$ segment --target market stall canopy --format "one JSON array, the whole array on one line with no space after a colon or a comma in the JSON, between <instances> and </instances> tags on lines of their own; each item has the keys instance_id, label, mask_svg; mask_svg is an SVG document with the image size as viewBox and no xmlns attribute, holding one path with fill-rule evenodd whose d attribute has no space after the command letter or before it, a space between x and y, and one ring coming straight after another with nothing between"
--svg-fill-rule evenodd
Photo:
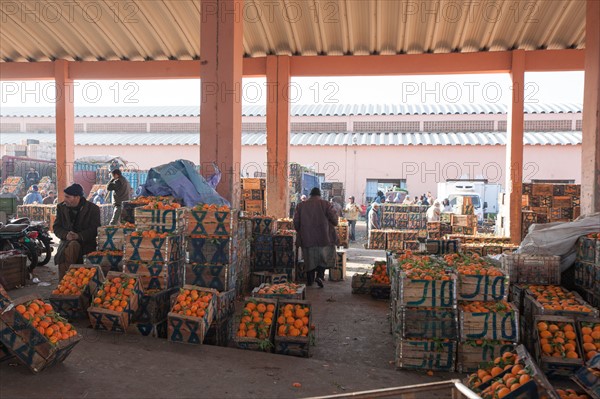
<instances>
[{"instance_id":1,"label":"market stall canopy","mask_svg":"<svg viewBox=\"0 0 600 399\"><path fill-rule=\"evenodd\" d=\"M111 163L114 159L122 165L127 165L127 161L120 157L112 155L96 155L94 156L87 156L76 159L75 163L76 162L96 164L104 164Z\"/></svg>"},{"instance_id":2,"label":"market stall canopy","mask_svg":"<svg viewBox=\"0 0 600 399\"><path fill-rule=\"evenodd\" d=\"M544 1L493 1L487 0L437 1L330 0L326 1L246 0L239 12L244 21L243 56L260 57L267 55L376 55L437 53L551 49L581 49L585 47L585 0ZM0 62L31 62L61 59L77 61L130 60L136 61L161 60L200 60L200 32L201 12L216 13L216 6L227 6L220 2L189 0L167 1L132 0L124 2L68 2L2 1L2 46L0 50Z\"/></svg>"}]
</instances>

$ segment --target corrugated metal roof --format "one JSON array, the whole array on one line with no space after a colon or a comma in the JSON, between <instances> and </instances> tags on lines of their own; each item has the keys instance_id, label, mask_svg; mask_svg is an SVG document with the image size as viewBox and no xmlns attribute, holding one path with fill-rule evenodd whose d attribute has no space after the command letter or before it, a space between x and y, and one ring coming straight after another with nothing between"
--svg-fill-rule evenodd
<instances>
[{"instance_id":1,"label":"corrugated metal roof","mask_svg":"<svg viewBox=\"0 0 600 399\"><path fill-rule=\"evenodd\" d=\"M434 53L546 49L584 48L586 0L563 0L543 1L519 0L499 2L495 0L433 1L346 0L310 1L270 0L246 0L240 10L244 25L243 51L245 56L258 57L270 54L313 55ZM201 2L197 0L154 0L52 2L26 0L3 3L2 45L0 49L0 61L39 61L59 59L92 61L99 60L135 60L198 59L200 55L200 24Z\"/></svg>"},{"instance_id":2,"label":"corrugated metal roof","mask_svg":"<svg viewBox=\"0 0 600 399\"><path fill-rule=\"evenodd\" d=\"M428 133L424 132L410 133L387 133L383 132L371 133L340 132L330 133L323 133L308 132L304 133L291 133L290 144L295 147L304 145L317 146L371 145L375 146L442 145L506 145L506 133L502 132ZM199 135L192 133L77 133L75 137L75 144L83 146L97 145L199 145ZM525 132L524 137L524 145L579 145L582 141L582 132ZM0 144L13 144L20 143L26 139L36 139L42 142L55 143L55 135L46 133L3 133L0 137ZM243 132L242 137L242 146L261 146L266 145L266 132Z\"/></svg>"},{"instance_id":3,"label":"corrugated metal roof","mask_svg":"<svg viewBox=\"0 0 600 399\"><path fill-rule=\"evenodd\" d=\"M315 104L309 105L293 104L291 108L291 116L340 116L363 115L422 115L485 114L504 114L508 111L506 105L502 104ZM115 106L111 107L75 107L76 117L198 117L200 113L199 107L191 106L154 106L122 107ZM527 103L524 107L526 114L557 113L582 113L582 103L559 103L539 104ZM54 117L55 111L54 107L0 107L0 117ZM266 107L261 105L249 105L242 108L243 116L266 116Z\"/></svg>"}]
</instances>

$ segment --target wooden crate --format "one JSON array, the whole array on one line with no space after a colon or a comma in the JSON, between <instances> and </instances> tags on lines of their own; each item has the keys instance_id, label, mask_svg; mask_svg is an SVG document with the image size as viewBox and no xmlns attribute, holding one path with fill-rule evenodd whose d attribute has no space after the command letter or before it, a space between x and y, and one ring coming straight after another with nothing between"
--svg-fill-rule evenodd
<instances>
[{"instance_id":1,"label":"wooden crate","mask_svg":"<svg viewBox=\"0 0 600 399\"><path fill-rule=\"evenodd\" d=\"M147 329L149 325L153 325L153 329L160 323L165 322L165 332L166 330L166 322L171 305L171 299L172 295L179 292L179 287L164 290L151 292L145 292L140 296L138 309L134 317L135 322L140 325L142 329Z\"/></svg>"},{"instance_id":2,"label":"wooden crate","mask_svg":"<svg viewBox=\"0 0 600 399\"><path fill-rule=\"evenodd\" d=\"M277 273L266 271L260 271L256 272L253 272L251 276L251 284L250 284L252 288L257 287L264 283L273 284L277 284L284 283L289 281L287 274L281 273Z\"/></svg>"},{"instance_id":3,"label":"wooden crate","mask_svg":"<svg viewBox=\"0 0 600 399\"><path fill-rule=\"evenodd\" d=\"M344 248L348 248L349 244L349 226L347 222L346 223L342 223L340 222L335 228L337 239L337 245L339 246L343 246Z\"/></svg>"},{"instance_id":4,"label":"wooden crate","mask_svg":"<svg viewBox=\"0 0 600 399\"><path fill-rule=\"evenodd\" d=\"M5 284L5 289L10 290L23 286L26 284L28 277L27 262L27 258L25 255L13 254L11 253L4 256L0 254L0 277Z\"/></svg>"},{"instance_id":5,"label":"wooden crate","mask_svg":"<svg viewBox=\"0 0 600 399\"><path fill-rule=\"evenodd\" d=\"M213 237L227 237L231 236L234 226L235 217L233 211L203 210L191 209L189 216L189 221L187 225L187 235L201 235Z\"/></svg>"},{"instance_id":6,"label":"wooden crate","mask_svg":"<svg viewBox=\"0 0 600 399\"><path fill-rule=\"evenodd\" d=\"M98 229L98 233L97 240L99 250L116 250L123 251L125 243L125 236L135 231L135 227L129 228L125 227L109 226L103 226Z\"/></svg>"},{"instance_id":7,"label":"wooden crate","mask_svg":"<svg viewBox=\"0 0 600 399\"><path fill-rule=\"evenodd\" d=\"M469 373L474 372L483 367L487 364L494 361L498 357L502 356L505 352L513 352L516 346L515 342L503 341L480 341L471 340L458 343L457 364L457 371L460 373Z\"/></svg>"},{"instance_id":8,"label":"wooden crate","mask_svg":"<svg viewBox=\"0 0 600 399\"><path fill-rule=\"evenodd\" d=\"M140 261L163 262L169 262L178 261L184 259L184 239L182 235L178 234L176 235L170 235L166 237L157 237L153 238L147 237L128 235L126 237L124 257L125 261Z\"/></svg>"},{"instance_id":9,"label":"wooden crate","mask_svg":"<svg viewBox=\"0 0 600 399\"><path fill-rule=\"evenodd\" d=\"M471 275L459 274L457 291L458 295L458 300L467 301L499 301L506 300L508 293L508 277L503 275L501 276L477 275Z\"/></svg>"},{"instance_id":10,"label":"wooden crate","mask_svg":"<svg viewBox=\"0 0 600 399\"><path fill-rule=\"evenodd\" d=\"M256 303L273 304L276 310L273 316L273 322L270 327L268 337L269 338L263 339L235 336L233 339L234 346L241 349L257 351L272 352L274 348L274 340L276 321L278 316L277 309L278 299L260 298L246 298L244 302L244 307L247 302L252 301Z\"/></svg>"},{"instance_id":11,"label":"wooden crate","mask_svg":"<svg viewBox=\"0 0 600 399\"><path fill-rule=\"evenodd\" d=\"M524 302L524 308L523 312L524 316L530 320L533 320L533 317L539 315L565 316L578 318L579 317L598 317L599 315L598 309L594 308L585 302L578 293L572 291L573 298L579 305L587 306L590 310L590 312L583 312L567 310L555 310L544 307L529 291L525 293Z\"/></svg>"},{"instance_id":12,"label":"wooden crate","mask_svg":"<svg viewBox=\"0 0 600 399\"><path fill-rule=\"evenodd\" d=\"M591 359L587 366L581 368L574 374L573 379L591 398L596 399L600 398L600 377L598 374L600 371L600 355L596 355L593 359Z\"/></svg>"},{"instance_id":13,"label":"wooden crate","mask_svg":"<svg viewBox=\"0 0 600 399\"><path fill-rule=\"evenodd\" d=\"M434 339L458 339L458 331L457 312L453 309L415 308L397 307L395 312L397 324L393 330L394 334L401 338Z\"/></svg>"},{"instance_id":14,"label":"wooden crate","mask_svg":"<svg viewBox=\"0 0 600 399\"><path fill-rule=\"evenodd\" d=\"M433 239L428 239L426 243L426 250L428 254L437 255L442 255L455 253L459 252L459 240L453 239L449 240Z\"/></svg>"},{"instance_id":15,"label":"wooden crate","mask_svg":"<svg viewBox=\"0 0 600 399\"><path fill-rule=\"evenodd\" d=\"M123 259L122 252L118 251L111 251L105 250L103 251L95 251L84 256L84 263L89 264L96 265L100 267L105 275L109 272L118 272L123 270Z\"/></svg>"},{"instance_id":16,"label":"wooden crate","mask_svg":"<svg viewBox=\"0 0 600 399\"><path fill-rule=\"evenodd\" d=\"M171 303L171 310L168 314L168 340L172 342L190 344L202 344L209 327L214 319L216 312L216 304L218 292L213 289L189 285L184 285L182 289L196 290L213 293L213 295L203 317L186 316L172 312L172 307L175 303L177 292L172 296Z\"/></svg>"},{"instance_id":17,"label":"wooden crate","mask_svg":"<svg viewBox=\"0 0 600 399\"><path fill-rule=\"evenodd\" d=\"M413 369L427 371L440 371L451 372L455 371L457 340L451 340L408 339L397 339L396 344L396 367L402 369Z\"/></svg>"},{"instance_id":18,"label":"wooden crate","mask_svg":"<svg viewBox=\"0 0 600 399\"><path fill-rule=\"evenodd\" d=\"M236 289L232 289L224 292L218 292L216 300L216 305L214 321L220 323L223 321L231 318L235 312Z\"/></svg>"},{"instance_id":19,"label":"wooden crate","mask_svg":"<svg viewBox=\"0 0 600 399\"><path fill-rule=\"evenodd\" d=\"M137 275L140 282L140 288L144 291L160 291L182 286L184 281L185 266L182 260L171 262L163 262L129 261L124 264L124 272Z\"/></svg>"},{"instance_id":20,"label":"wooden crate","mask_svg":"<svg viewBox=\"0 0 600 399\"><path fill-rule=\"evenodd\" d=\"M265 204L263 200L245 200L241 202L243 203L243 209L247 215L264 215L265 213Z\"/></svg>"},{"instance_id":21,"label":"wooden crate","mask_svg":"<svg viewBox=\"0 0 600 399\"><path fill-rule=\"evenodd\" d=\"M305 296L306 286L303 284L297 284L298 286L295 293L285 294L268 294L260 293L260 289L261 290L271 285L272 284L264 283L259 286L260 287L255 287L252 291L252 297L261 298L279 299L280 300L284 299L289 300L304 300Z\"/></svg>"},{"instance_id":22,"label":"wooden crate","mask_svg":"<svg viewBox=\"0 0 600 399\"><path fill-rule=\"evenodd\" d=\"M35 299L41 299L36 295L28 295L15 299L0 315L0 342L4 347L3 351L8 352L16 357L22 363L28 367L32 372L37 373L45 369L62 362L68 357L74 347L81 339L81 335L77 335L66 340L61 340L57 344L53 344L16 310L16 306L26 303Z\"/></svg>"},{"instance_id":23,"label":"wooden crate","mask_svg":"<svg viewBox=\"0 0 600 399\"><path fill-rule=\"evenodd\" d=\"M399 277L399 305L409 307L438 307L449 308L456 307L456 275L449 275L450 280L415 280L408 278L404 272L401 272Z\"/></svg>"},{"instance_id":24,"label":"wooden crate","mask_svg":"<svg viewBox=\"0 0 600 399\"><path fill-rule=\"evenodd\" d=\"M329 281L341 281L345 280L346 272L346 261L347 257L346 251L336 251L336 262L335 267L329 269Z\"/></svg>"},{"instance_id":25,"label":"wooden crate","mask_svg":"<svg viewBox=\"0 0 600 399\"><path fill-rule=\"evenodd\" d=\"M240 178L243 191L244 190L265 190L266 188L266 180L263 178Z\"/></svg>"},{"instance_id":26,"label":"wooden crate","mask_svg":"<svg viewBox=\"0 0 600 399\"><path fill-rule=\"evenodd\" d=\"M180 233L186 230L187 226L188 214L189 209L185 208L180 208L167 210L161 209L145 209L142 207L138 207L134 209L135 224L137 229L142 231L147 230L154 230L160 233L166 232L173 233Z\"/></svg>"},{"instance_id":27,"label":"wooden crate","mask_svg":"<svg viewBox=\"0 0 600 399\"><path fill-rule=\"evenodd\" d=\"M459 306L459 313L460 335L461 341L476 340L495 340L519 342L519 315L518 311L514 305L510 304L510 311L470 312L466 311Z\"/></svg>"},{"instance_id":28,"label":"wooden crate","mask_svg":"<svg viewBox=\"0 0 600 399\"><path fill-rule=\"evenodd\" d=\"M355 294L370 294L371 279L371 275L367 274L359 274L357 273L353 275L351 283L352 293Z\"/></svg>"},{"instance_id":29,"label":"wooden crate","mask_svg":"<svg viewBox=\"0 0 600 399\"><path fill-rule=\"evenodd\" d=\"M109 272L106 277L106 280L111 280L117 277L131 278L135 279L135 283L133 291L127 305L122 312L116 311L94 306L93 305L88 308L88 314L92 328L99 330L104 330L114 332L126 332L127 328L132 321L139 307L139 302L141 294L140 282L136 275L113 272Z\"/></svg>"},{"instance_id":30,"label":"wooden crate","mask_svg":"<svg viewBox=\"0 0 600 399\"><path fill-rule=\"evenodd\" d=\"M529 285L523 284L514 284L510 286L510 290L509 300L513 303L520 314L524 314L524 306L525 294Z\"/></svg>"},{"instance_id":31,"label":"wooden crate","mask_svg":"<svg viewBox=\"0 0 600 399\"><path fill-rule=\"evenodd\" d=\"M88 316L87 311L91 303L91 300L99 286L104 282L104 274L99 265L71 265L68 269L89 268L96 269L96 272L92 278L82 290L80 295L66 295L50 294L49 301L55 311L63 317L69 320L81 318L85 318Z\"/></svg>"},{"instance_id":32,"label":"wooden crate","mask_svg":"<svg viewBox=\"0 0 600 399\"><path fill-rule=\"evenodd\" d=\"M576 326L575 319L571 317L542 315L534 317L533 322L533 338L536 358L539 366L544 373L550 377L570 377L572 374L585 364L581 356L580 342L578 342L576 346L576 350L579 356L579 359L563 358L543 355L541 348L538 326L538 323L542 321L546 322L565 323L571 324L575 332Z\"/></svg>"},{"instance_id":33,"label":"wooden crate","mask_svg":"<svg viewBox=\"0 0 600 399\"><path fill-rule=\"evenodd\" d=\"M272 236L276 231L276 219L268 217L253 217L252 220L252 235L267 235Z\"/></svg>"},{"instance_id":34,"label":"wooden crate","mask_svg":"<svg viewBox=\"0 0 600 399\"><path fill-rule=\"evenodd\" d=\"M128 334L132 334L151 337L165 339L167 338L168 328L168 322L166 319L156 323L144 322L138 322L132 323L128 326L126 331Z\"/></svg>"},{"instance_id":35,"label":"wooden crate","mask_svg":"<svg viewBox=\"0 0 600 399\"><path fill-rule=\"evenodd\" d=\"M592 363L592 359L587 359L586 352L587 352L583 346L584 345L582 327L588 327L593 329L596 326L600 325L600 318L591 318L593 317L586 318L582 317L577 319L576 322L577 339L581 346L583 360L588 364ZM600 344L600 339L593 339L592 344L596 345L596 351L599 353L597 345Z\"/></svg>"},{"instance_id":36,"label":"wooden crate","mask_svg":"<svg viewBox=\"0 0 600 399\"><path fill-rule=\"evenodd\" d=\"M560 256L547 256L535 255L513 254L506 254L501 258L503 271L509 276L511 284L523 283L540 284L544 285L551 284L559 285L561 276L560 267Z\"/></svg>"},{"instance_id":37,"label":"wooden crate","mask_svg":"<svg viewBox=\"0 0 600 399\"><path fill-rule=\"evenodd\" d=\"M190 263L185 265L185 282L186 284L215 289L220 292L229 290L233 288L235 284L235 272L229 264L222 264L218 265Z\"/></svg>"},{"instance_id":38,"label":"wooden crate","mask_svg":"<svg viewBox=\"0 0 600 399\"><path fill-rule=\"evenodd\" d=\"M386 250L386 231L382 230L378 230L371 229L369 232L369 246L368 244L369 249L377 249Z\"/></svg>"},{"instance_id":39,"label":"wooden crate","mask_svg":"<svg viewBox=\"0 0 600 399\"><path fill-rule=\"evenodd\" d=\"M592 263L580 261L576 261L573 266L574 270L575 278L574 282L576 286L586 289L593 289L597 285L600 280L598 280L598 274L600 269L600 265Z\"/></svg>"},{"instance_id":40,"label":"wooden crate","mask_svg":"<svg viewBox=\"0 0 600 399\"><path fill-rule=\"evenodd\" d=\"M309 301L301 300L280 300L278 304L278 316L283 314L283 308L288 304L294 305L298 304L310 308L308 317L309 321L307 326L309 331L307 336L299 336L295 337L283 336L279 336L277 333L281 324L276 324L274 341L275 353L284 355L288 355L302 357L310 357L310 350L312 334L311 328L313 319L312 315L313 309Z\"/></svg>"}]
</instances>

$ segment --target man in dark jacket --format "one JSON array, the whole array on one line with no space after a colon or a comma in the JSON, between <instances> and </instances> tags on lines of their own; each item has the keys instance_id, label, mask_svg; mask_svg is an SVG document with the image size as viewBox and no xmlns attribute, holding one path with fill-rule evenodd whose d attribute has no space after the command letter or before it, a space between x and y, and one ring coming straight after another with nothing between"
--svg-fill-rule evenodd
<instances>
[{"instance_id":1,"label":"man in dark jacket","mask_svg":"<svg viewBox=\"0 0 600 399\"><path fill-rule=\"evenodd\" d=\"M301 244L307 276L307 285L312 285L313 279L322 288L325 269L333 267L336 261L336 253L335 249L336 239L335 227L338 223L338 216L330 203L321 199L321 191L317 188L313 188L307 201L302 202L297 206L294 218L294 226Z\"/></svg>"},{"instance_id":2,"label":"man in dark jacket","mask_svg":"<svg viewBox=\"0 0 600 399\"><path fill-rule=\"evenodd\" d=\"M122 202L129 200L130 196L130 187L129 183L125 177L124 177L119 169L116 169L111 172L113 178L108 182L107 187L107 191L113 191L112 198L112 202L114 209L112 218L109 225L116 225L120 223L120 219L122 207Z\"/></svg>"},{"instance_id":3,"label":"man in dark jacket","mask_svg":"<svg viewBox=\"0 0 600 399\"><path fill-rule=\"evenodd\" d=\"M70 265L83 263L83 255L84 255L96 250L96 244L97 230L100 225L100 210L96 205L87 201L84 194L83 189L79 184L74 184L64 189L65 197L64 201L57 205L56 217L53 227L54 234L60 239L60 242L54 262L58 265L59 273L59 279L62 279Z\"/></svg>"}]
</instances>

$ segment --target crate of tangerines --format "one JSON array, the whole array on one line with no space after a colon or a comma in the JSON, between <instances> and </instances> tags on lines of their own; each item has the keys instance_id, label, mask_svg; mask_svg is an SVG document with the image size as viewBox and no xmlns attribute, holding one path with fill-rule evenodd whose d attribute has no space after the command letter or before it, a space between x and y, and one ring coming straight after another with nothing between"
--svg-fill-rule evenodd
<instances>
[{"instance_id":1,"label":"crate of tangerines","mask_svg":"<svg viewBox=\"0 0 600 399\"><path fill-rule=\"evenodd\" d=\"M501 301L507 299L509 279L506 275L487 260L475 254L468 255L467 254L445 254L444 259L449 266L455 268L458 276L457 283L457 299L465 301Z\"/></svg>"},{"instance_id":2,"label":"crate of tangerines","mask_svg":"<svg viewBox=\"0 0 600 399\"><path fill-rule=\"evenodd\" d=\"M141 292L139 280L136 275L114 272L109 272L103 284L96 293L92 301L92 305L88 309L89 318L93 328L100 330L104 330L118 332L125 332L138 309Z\"/></svg>"},{"instance_id":3,"label":"crate of tangerines","mask_svg":"<svg viewBox=\"0 0 600 399\"><path fill-rule=\"evenodd\" d=\"M49 300L54 310L62 316L68 319L83 318L87 318L87 310L98 288L104 282L104 275L100 265L71 265L63 278L59 283L56 289L52 291Z\"/></svg>"},{"instance_id":4,"label":"crate of tangerines","mask_svg":"<svg viewBox=\"0 0 600 399\"><path fill-rule=\"evenodd\" d=\"M584 361L588 363L597 355L600 354L600 319L596 318L581 318L577 320L577 326L578 338L582 348Z\"/></svg>"},{"instance_id":5,"label":"crate of tangerines","mask_svg":"<svg viewBox=\"0 0 600 399\"><path fill-rule=\"evenodd\" d=\"M465 384L483 399L524 399L537 398L558 399L558 395L527 351L521 344L515 351L506 352L467 377Z\"/></svg>"},{"instance_id":6,"label":"crate of tangerines","mask_svg":"<svg viewBox=\"0 0 600 399\"><path fill-rule=\"evenodd\" d=\"M187 218L187 212L188 208L183 208L179 203L162 201L152 201L145 205L134 209L134 216L136 228L140 230L155 230L159 232L182 232L186 228Z\"/></svg>"},{"instance_id":7,"label":"crate of tangerines","mask_svg":"<svg viewBox=\"0 0 600 399\"><path fill-rule=\"evenodd\" d=\"M273 347L273 341L276 321L277 319L277 300L265 298L252 298L250 297L245 299L244 307L241 314L236 334L233 340L236 347L242 349L271 352Z\"/></svg>"},{"instance_id":8,"label":"crate of tangerines","mask_svg":"<svg viewBox=\"0 0 600 399\"><path fill-rule=\"evenodd\" d=\"M391 288L390 279L387 270L387 265L386 261L375 261L372 274L371 279L370 293L373 298L378 299L390 299L390 294Z\"/></svg>"},{"instance_id":9,"label":"crate of tangerines","mask_svg":"<svg viewBox=\"0 0 600 399\"><path fill-rule=\"evenodd\" d=\"M168 340L174 342L192 344L202 344L209 328L216 314L216 304L218 293L216 290L192 285L184 285L171 299L171 309L168 315Z\"/></svg>"},{"instance_id":10,"label":"crate of tangerines","mask_svg":"<svg viewBox=\"0 0 600 399\"><path fill-rule=\"evenodd\" d=\"M254 288L252 292L252 297L287 299L299 299L301 300L305 298L305 285L286 282L287 283L274 284L264 283L259 286Z\"/></svg>"},{"instance_id":11,"label":"crate of tangerines","mask_svg":"<svg viewBox=\"0 0 600 399\"><path fill-rule=\"evenodd\" d=\"M278 304L278 314L274 341L275 345L275 353L279 354L303 357L309 357L311 341L313 337L312 332L312 308L310 302L301 300L280 300Z\"/></svg>"},{"instance_id":12,"label":"crate of tangerines","mask_svg":"<svg viewBox=\"0 0 600 399\"><path fill-rule=\"evenodd\" d=\"M573 375L576 370L583 366L583 361L581 353L580 344L577 336L575 320L571 317L557 316L547 316L536 316L534 320L535 348L535 354L539 365L546 375L552 377L558 376L567 377Z\"/></svg>"},{"instance_id":13,"label":"crate of tangerines","mask_svg":"<svg viewBox=\"0 0 600 399\"><path fill-rule=\"evenodd\" d=\"M71 324L54 311L51 305L42 301L37 295L29 295L14 300L0 315L0 341L6 348L10 352L35 373L53 365L64 361L81 338Z\"/></svg>"}]
</instances>

